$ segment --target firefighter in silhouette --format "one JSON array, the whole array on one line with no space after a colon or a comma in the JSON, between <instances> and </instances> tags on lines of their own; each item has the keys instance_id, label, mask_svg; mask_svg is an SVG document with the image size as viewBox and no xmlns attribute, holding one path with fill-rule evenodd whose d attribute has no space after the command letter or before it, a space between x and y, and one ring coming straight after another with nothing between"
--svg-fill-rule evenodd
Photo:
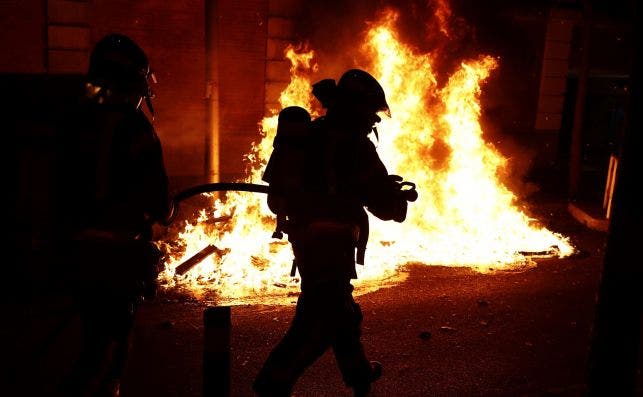
<instances>
[{"instance_id":1,"label":"firefighter in silhouette","mask_svg":"<svg viewBox=\"0 0 643 397\"><path fill-rule=\"evenodd\" d=\"M333 350L345 384L354 390L354 396L365 396L381 374L381 363L368 360L360 340L362 315L359 305L353 300L351 280L356 278L356 263L362 264L368 236L368 218L365 208L380 219L401 222L406 218L407 202L417 198L415 190L407 189L398 176L389 175L368 135L374 131L374 125L381 120L377 113L389 111L384 92L379 83L365 71L354 69L345 72L337 83L331 79L322 80L313 86L313 93L327 111L325 115L312 121L306 109L294 106L281 110L272 154L264 174L264 180L269 183L268 205L277 216L276 238L286 233L293 249L294 263L301 276L301 293L297 303L295 316L287 333L271 353L254 381L253 388L259 396L288 396L302 372L329 348Z\"/></svg>"},{"instance_id":2,"label":"firefighter in silhouette","mask_svg":"<svg viewBox=\"0 0 643 397\"><path fill-rule=\"evenodd\" d=\"M168 192L168 182L160 142L142 107L146 103L150 114L154 114L149 83L153 78L147 56L136 43L124 35L110 34L101 39L92 50L85 87L86 91L65 131L62 189L64 193L62 204L64 252L73 294L80 313L83 335L82 347L78 360L61 390L66 396L118 396L121 378L129 349L129 338L137 305L142 297L152 298L161 255L152 242L153 226L169 218L172 207Z\"/></svg>"}]
</instances>

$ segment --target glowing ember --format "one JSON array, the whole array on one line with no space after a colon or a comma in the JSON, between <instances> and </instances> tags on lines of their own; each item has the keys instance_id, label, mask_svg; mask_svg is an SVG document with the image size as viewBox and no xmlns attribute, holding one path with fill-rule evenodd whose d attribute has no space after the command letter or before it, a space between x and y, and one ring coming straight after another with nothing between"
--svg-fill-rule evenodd
<instances>
[{"instance_id":1,"label":"glowing ember","mask_svg":"<svg viewBox=\"0 0 643 397\"><path fill-rule=\"evenodd\" d=\"M573 249L567 239L540 226L516 207L516 196L502 184L497 175L508 163L492 146L483 140L480 122L480 85L498 63L490 56L463 62L442 88L438 86L430 54L417 54L409 47L399 41L394 30L395 14L390 12L368 31L363 49L373 63L364 69L371 71L384 87L393 118L384 117L379 126L378 152L390 171L418 184L419 199L410 205L407 219L403 224L384 223L371 216L371 230L365 266L358 266L357 293L371 290L398 273L400 266L410 262L432 265L467 266L483 271L516 268L534 263L520 252L549 252L562 257L572 253ZM187 225L179 237L183 250L169 259L161 278L165 285L183 287L198 296L213 291L218 298L236 303L263 300L271 296L285 296L297 287L297 280L289 278L292 256L290 246L284 241L270 239L275 221L265 202L265 196L251 193L228 193L225 203L213 198L211 208L202 210L199 220ZM305 77L316 68L313 51L289 49L287 55L292 63L292 81L280 98L280 106L299 105L313 111L310 81ZM261 122L262 139L247 157L250 170L246 182L261 183L262 172L271 152L277 121L277 110ZM175 275L175 267L211 243L230 252L211 256L182 277ZM228 221L212 222L221 217L229 217Z\"/></svg>"}]
</instances>

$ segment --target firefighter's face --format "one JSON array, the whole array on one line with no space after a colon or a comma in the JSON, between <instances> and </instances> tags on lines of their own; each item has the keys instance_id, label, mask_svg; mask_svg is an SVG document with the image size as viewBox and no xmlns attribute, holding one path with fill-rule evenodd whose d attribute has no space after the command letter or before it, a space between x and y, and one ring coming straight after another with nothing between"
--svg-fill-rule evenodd
<instances>
[{"instance_id":1,"label":"firefighter's face","mask_svg":"<svg viewBox=\"0 0 643 397\"><path fill-rule=\"evenodd\" d=\"M358 134L363 135L367 135L371 132L375 125L381 121L381 118L375 112L369 111L362 112L358 112L353 119L355 124L353 127Z\"/></svg>"},{"instance_id":2,"label":"firefighter's face","mask_svg":"<svg viewBox=\"0 0 643 397\"><path fill-rule=\"evenodd\" d=\"M348 133L363 136L368 135L373 129L376 123L380 122L381 120L376 110L372 109L372 107L367 107L364 103L343 103L342 106L338 106L329 110L327 114L332 114L332 118L338 121Z\"/></svg>"}]
</instances>

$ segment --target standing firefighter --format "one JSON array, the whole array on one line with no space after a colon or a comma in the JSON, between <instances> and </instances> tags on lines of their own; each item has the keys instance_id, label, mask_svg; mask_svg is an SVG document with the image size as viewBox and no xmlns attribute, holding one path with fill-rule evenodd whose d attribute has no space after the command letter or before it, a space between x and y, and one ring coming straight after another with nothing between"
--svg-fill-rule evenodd
<instances>
[{"instance_id":1,"label":"standing firefighter","mask_svg":"<svg viewBox=\"0 0 643 397\"><path fill-rule=\"evenodd\" d=\"M69 396L118 396L120 381L129 348L129 339L137 303L141 296L149 297L153 295L160 255L152 241L152 225L168 218L171 207L161 145L154 129L141 108L144 101L153 115L148 79L153 79L146 54L129 37L111 33L96 44L91 54L85 95L67 126L63 168L63 228L65 265L70 275L72 291L79 310L83 329L83 342L79 358L63 388L63 394Z\"/></svg>"},{"instance_id":2,"label":"standing firefighter","mask_svg":"<svg viewBox=\"0 0 643 397\"><path fill-rule=\"evenodd\" d=\"M381 120L377 113L389 111L382 87L371 75L361 70L354 69L346 72L335 85L335 80L324 79L313 86L313 93L327 110L326 115L312 121L304 109L297 107L286 108L280 113L273 153L264 174L264 180L269 183L268 205L278 218L276 237L287 232L295 257L294 263L301 276L301 290L292 324L282 340L271 353L254 382L254 390L260 396L288 396L301 373L331 346L334 353L345 384L353 389L355 397L367 395L372 383L381 376L381 364L367 359L360 340L362 315L359 305L353 300L350 280L356 278L355 262L362 264L368 235L368 217L364 207L380 219L401 222L406 218L407 202L415 199L415 190L403 190L400 177L389 175L368 135Z\"/></svg>"}]
</instances>

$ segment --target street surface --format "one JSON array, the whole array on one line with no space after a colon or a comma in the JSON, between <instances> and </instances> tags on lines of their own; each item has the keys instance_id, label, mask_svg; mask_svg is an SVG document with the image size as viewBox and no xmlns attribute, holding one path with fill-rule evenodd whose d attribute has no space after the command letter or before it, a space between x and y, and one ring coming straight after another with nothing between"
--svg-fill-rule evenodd
<instances>
[{"instance_id":1,"label":"street surface","mask_svg":"<svg viewBox=\"0 0 643 397\"><path fill-rule=\"evenodd\" d=\"M453 268L410 264L405 269L409 277L401 284L356 297L364 312L363 341L369 358L383 363L383 377L375 384L373 396L580 396L584 390L584 378L597 290L603 261L605 233L586 229L567 214L564 203L541 203L539 210L550 229L570 237L579 252L570 258L538 259L536 268L481 274L466 268ZM133 347L122 390L122 397L202 397L203 311L213 302L202 302L164 292L155 300L141 305L133 336ZM19 395L46 396L64 374L77 352L79 327L64 298L43 298L5 304L12 325L4 328L3 343L11 388ZM284 306L262 305L233 306L231 310L232 329L231 348L231 396L253 396L250 384L269 352L285 332L294 313L294 304ZM352 396L343 384L330 350L306 371L295 388L293 396Z\"/></svg>"}]
</instances>

